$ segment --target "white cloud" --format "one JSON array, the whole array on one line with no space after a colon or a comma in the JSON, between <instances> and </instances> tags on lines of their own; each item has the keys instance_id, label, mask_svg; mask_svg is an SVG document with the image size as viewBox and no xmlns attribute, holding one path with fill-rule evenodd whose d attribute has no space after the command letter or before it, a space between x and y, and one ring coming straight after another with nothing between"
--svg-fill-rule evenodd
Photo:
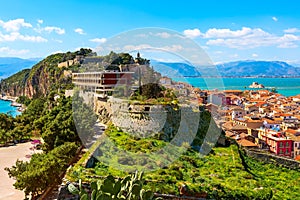
<instances>
[{"instance_id":1,"label":"white cloud","mask_svg":"<svg viewBox=\"0 0 300 200\"><path fill-rule=\"evenodd\" d=\"M80 28L76 28L75 30L74 28L74 32L79 33L77 34L84 35L85 34L84 30Z\"/></svg>"},{"instance_id":2,"label":"white cloud","mask_svg":"<svg viewBox=\"0 0 300 200\"><path fill-rule=\"evenodd\" d=\"M43 20L41 19L39 19L37 20L38 24L43 24Z\"/></svg>"},{"instance_id":3,"label":"white cloud","mask_svg":"<svg viewBox=\"0 0 300 200\"><path fill-rule=\"evenodd\" d=\"M18 50L12 49L8 47L0 47L0 53L5 53L3 54L9 55L18 56L23 55L29 52L29 51L28 49L24 49Z\"/></svg>"},{"instance_id":4,"label":"white cloud","mask_svg":"<svg viewBox=\"0 0 300 200\"><path fill-rule=\"evenodd\" d=\"M46 30L45 31L50 33L53 32L54 32L60 35L65 34L65 30L61 28L52 26L48 26L46 27L42 30Z\"/></svg>"},{"instance_id":5,"label":"white cloud","mask_svg":"<svg viewBox=\"0 0 300 200\"><path fill-rule=\"evenodd\" d=\"M253 52L252 57L256 58L257 56L258 58L258 54L254 53Z\"/></svg>"},{"instance_id":6,"label":"white cloud","mask_svg":"<svg viewBox=\"0 0 300 200\"><path fill-rule=\"evenodd\" d=\"M200 30L196 28L194 29L188 29L183 31L183 34L187 37L191 38L195 38L201 36L202 34Z\"/></svg>"},{"instance_id":7,"label":"white cloud","mask_svg":"<svg viewBox=\"0 0 300 200\"><path fill-rule=\"evenodd\" d=\"M232 54L234 55L230 55L229 57L234 58L238 58L240 56L237 54Z\"/></svg>"},{"instance_id":8,"label":"white cloud","mask_svg":"<svg viewBox=\"0 0 300 200\"><path fill-rule=\"evenodd\" d=\"M138 45L126 45L123 47L120 48L124 51L135 51L145 49L153 49L153 47L151 45L147 44L142 44Z\"/></svg>"},{"instance_id":9,"label":"white cloud","mask_svg":"<svg viewBox=\"0 0 300 200\"><path fill-rule=\"evenodd\" d=\"M241 37L256 32L254 33L258 33L262 34L264 32L260 29L253 29L253 30L250 28L244 27L240 30L233 31L229 29L219 29L213 28L208 30L203 36L205 38L230 38Z\"/></svg>"},{"instance_id":10,"label":"white cloud","mask_svg":"<svg viewBox=\"0 0 300 200\"><path fill-rule=\"evenodd\" d=\"M278 20L278 18L274 16L272 18L273 21L277 22Z\"/></svg>"},{"instance_id":11,"label":"white cloud","mask_svg":"<svg viewBox=\"0 0 300 200\"><path fill-rule=\"evenodd\" d=\"M210 39L206 43L207 45L222 46L239 49L248 49L265 46L275 46L279 48L294 48L298 46L297 44L300 40L299 36L291 34L286 34L279 36L269 33L259 28L250 28L244 27L240 30L235 30L235 31L228 29L215 29L217 28L209 29L203 36L204 39Z\"/></svg>"},{"instance_id":12,"label":"white cloud","mask_svg":"<svg viewBox=\"0 0 300 200\"><path fill-rule=\"evenodd\" d=\"M162 50L168 52L176 52L184 49L183 48L181 45L174 45L158 47L151 46L150 44L141 44L139 45L126 45L122 47L121 46L122 51L130 51L147 50L149 51L154 50L152 51Z\"/></svg>"},{"instance_id":13,"label":"white cloud","mask_svg":"<svg viewBox=\"0 0 300 200\"><path fill-rule=\"evenodd\" d=\"M25 20L20 18L18 19L10 20L6 22L5 22L1 20L0 21L0 27L4 28L7 32L15 32L19 31L21 27L30 28L32 28L32 25L29 23L25 22Z\"/></svg>"},{"instance_id":14,"label":"white cloud","mask_svg":"<svg viewBox=\"0 0 300 200\"><path fill-rule=\"evenodd\" d=\"M280 44L279 43L278 48L296 48L299 46L291 42L286 42L284 43Z\"/></svg>"},{"instance_id":15,"label":"white cloud","mask_svg":"<svg viewBox=\"0 0 300 200\"><path fill-rule=\"evenodd\" d=\"M40 36L35 36L23 35L17 32L13 32L9 34L2 34L0 31L0 42L13 42L19 40L23 41L36 42L47 42L48 40Z\"/></svg>"},{"instance_id":16,"label":"white cloud","mask_svg":"<svg viewBox=\"0 0 300 200\"><path fill-rule=\"evenodd\" d=\"M163 33L157 33L156 36L163 38L169 38L171 35L170 34L166 32L161 32Z\"/></svg>"},{"instance_id":17,"label":"white cloud","mask_svg":"<svg viewBox=\"0 0 300 200\"><path fill-rule=\"evenodd\" d=\"M61 40L56 39L52 39L52 41L59 43L63 43L63 41Z\"/></svg>"},{"instance_id":18,"label":"white cloud","mask_svg":"<svg viewBox=\"0 0 300 200\"><path fill-rule=\"evenodd\" d=\"M108 40L105 38L93 38L95 39L90 39L91 42L100 43L104 43Z\"/></svg>"},{"instance_id":19,"label":"white cloud","mask_svg":"<svg viewBox=\"0 0 300 200\"><path fill-rule=\"evenodd\" d=\"M183 50L183 47L180 45L172 45L170 46L166 46L162 47L162 50L174 52L178 51Z\"/></svg>"},{"instance_id":20,"label":"white cloud","mask_svg":"<svg viewBox=\"0 0 300 200\"><path fill-rule=\"evenodd\" d=\"M52 54L65 53L61 50L59 50L57 51L52 52L49 54L53 55Z\"/></svg>"},{"instance_id":21,"label":"white cloud","mask_svg":"<svg viewBox=\"0 0 300 200\"><path fill-rule=\"evenodd\" d=\"M214 54L223 54L223 51L215 51Z\"/></svg>"},{"instance_id":22,"label":"white cloud","mask_svg":"<svg viewBox=\"0 0 300 200\"><path fill-rule=\"evenodd\" d=\"M296 28L288 28L290 29L285 29L284 32L287 33L295 33L300 32L300 30Z\"/></svg>"}]
</instances>

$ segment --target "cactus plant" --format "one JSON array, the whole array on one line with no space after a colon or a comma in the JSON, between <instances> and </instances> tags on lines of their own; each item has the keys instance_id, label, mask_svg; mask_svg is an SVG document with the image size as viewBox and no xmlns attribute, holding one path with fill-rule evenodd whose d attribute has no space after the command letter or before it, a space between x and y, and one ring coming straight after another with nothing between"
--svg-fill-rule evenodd
<instances>
[{"instance_id":1,"label":"cactus plant","mask_svg":"<svg viewBox=\"0 0 300 200\"><path fill-rule=\"evenodd\" d=\"M92 191L90 195L82 188L81 180L79 183L79 190L72 184L68 184L68 190L73 194L79 195L81 200L150 200L154 199L154 195L152 191L148 190L147 191L143 189L143 182L144 184L143 176L143 172L139 173L137 171L131 175L126 177L122 180L120 179L116 179L110 175L105 178L102 182L92 182L90 185ZM156 198L157 200L161 198Z\"/></svg>"}]
</instances>

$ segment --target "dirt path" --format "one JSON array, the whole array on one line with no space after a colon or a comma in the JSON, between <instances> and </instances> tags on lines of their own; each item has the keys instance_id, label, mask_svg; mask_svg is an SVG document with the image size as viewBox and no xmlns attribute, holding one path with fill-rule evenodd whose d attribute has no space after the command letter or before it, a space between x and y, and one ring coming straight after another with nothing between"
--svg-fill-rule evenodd
<instances>
[{"instance_id":1,"label":"dirt path","mask_svg":"<svg viewBox=\"0 0 300 200\"><path fill-rule=\"evenodd\" d=\"M0 147L0 200L20 200L24 199L24 194L22 191L16 190L13 186L13 185L15 181L12 179L10 179L7 173L8 172L3 169L6 167L10 167L15 164L15 163L17 159L22 160L29 160L29 158L24 157L34 152L29 149L33 146L29 141L28 143L24 143L16 145L17 146L4 147Z\"/></svg>"}]
</instances>

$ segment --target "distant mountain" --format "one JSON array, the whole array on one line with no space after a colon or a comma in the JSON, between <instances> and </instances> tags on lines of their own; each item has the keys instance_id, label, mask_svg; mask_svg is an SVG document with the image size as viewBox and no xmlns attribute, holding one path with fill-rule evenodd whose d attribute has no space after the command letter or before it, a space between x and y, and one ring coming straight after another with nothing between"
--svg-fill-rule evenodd
<instances>
[{"instance_id":1,"label":"distant mountain","mask_svg":"<svg viewBox=\"0 0 300 200\"><path fill-rule=\"evenodd\" d=\"M235 62L231 62L219 65L217 65L217 67L221 75L226 76L300 76L300 68L296 67L295 67L284 62L278 61L237 61Z\"/></svg>"},{"instance_id":2,"label":"distant mountain","mask_svg":"<svg viewBox=\"0 0 300 200\"><path fill-rule=\"evenodd\" d=\"M10 76L15 73L20 71L23 69L31 68L34 65L41 59L37 58L27 59L23 59L15 57L0 57L0 78L2 79Z\"/></svg>"},{"instance_id":3,"label":"distant mountain","mask_svg":"<svg viewBox=\"0 0 300 200\"><path fill-rule=\"evenodd\" d=\"M300 76L300 67L295 67L284 62L278 61L253 61L247 60L245 61L239 61L220 64L216 65L219 75L224 76ZM181 76L201 76L194 66L189 65L185 63L169 63L165 62L151 61L151 64L155 70L159 72L163 75L172 77ZM204 75L210 74L210 69L203 67L203 71Z\"/></svg>"},{"instance_id":4,"label":"distant mountain","mask_svg":"<svg viewBox=\"0 0 300 200\"><path fill-rule=\"evenodd\" d=\"M195 67L187 64L185 63L177 63L161 62L153 60L151 60L151 66L153 66L154 70L159 72L160 73L164 76L174 77L187 76L200 76L201 74L197 71Z\"/></svg>"}]
</instances>

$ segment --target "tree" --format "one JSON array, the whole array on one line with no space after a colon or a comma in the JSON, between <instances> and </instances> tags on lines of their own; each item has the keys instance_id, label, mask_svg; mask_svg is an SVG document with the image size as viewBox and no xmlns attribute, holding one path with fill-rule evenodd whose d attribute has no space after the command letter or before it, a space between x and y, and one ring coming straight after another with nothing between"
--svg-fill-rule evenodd
<instances>
[{"instance_id":1,"label":"tree","mask_svg":"<svg viewBox=\"0 0 300 200\"><path fill-rule=\"evenodd\" d=\"M158 98L163 96L162 92L163 90L163 89L159 84L153 83L147 83L149 84L142 85L139 89L139 91L136 91L133 96L133 97L136 96L140 95L145 97L147 99L154 98Z\"/></svg>"},{"instance_id":2,"label":"tree","mask_svg":"<svg viewBox=\"0 0 300 200\"><path fill-rule=\"evenodd\" d=\"M5 168L6 171L8 171L9 176L17 179L14 185L16 189L24 190L26 196L31 195L32 199L36 199L37 196L43 192L50 186L54 185L59 184L61 180L61 176L64 172L68 166L75 155L78 147L75 143L66 143L45 154L34 154L29 162L17 161L15 165L10 168Z\"/></svg>"},{"instance_id":3,"label":"tree","mask_svg":"<svg viewBox=\"0 0 300 200\"><path fill-rule=\"evenodd\" d=\"M31 100L26 96L19 96L17 100L15 101L18 103L23 104L27 106L30 104Z\"/></svg>"},{"instance_id":4,"label":"tree","mask_svg":"<svg viewBox=\"0 0 300 200\"><path fill-rule=\"evenodd\" d=\"M274 93L278 93L277 89L274 87L270 89L270 92Z\"/></svg>"},{"instance_id":5,"label":"tree","mask_svg":"<svg viewBox=\"0 0 300 200\"><path fill-rule=\"evenodd\" d=\"M61 145L66 142L75 142L80 144L80 140L78 135L76 129L73 118L72 103L72 98L61 97L55 106L42 117L34 122L34 124L38 130L42 133L42 137L44 141L44 150L49 151Z\"/></svg>"}]
</instances>

